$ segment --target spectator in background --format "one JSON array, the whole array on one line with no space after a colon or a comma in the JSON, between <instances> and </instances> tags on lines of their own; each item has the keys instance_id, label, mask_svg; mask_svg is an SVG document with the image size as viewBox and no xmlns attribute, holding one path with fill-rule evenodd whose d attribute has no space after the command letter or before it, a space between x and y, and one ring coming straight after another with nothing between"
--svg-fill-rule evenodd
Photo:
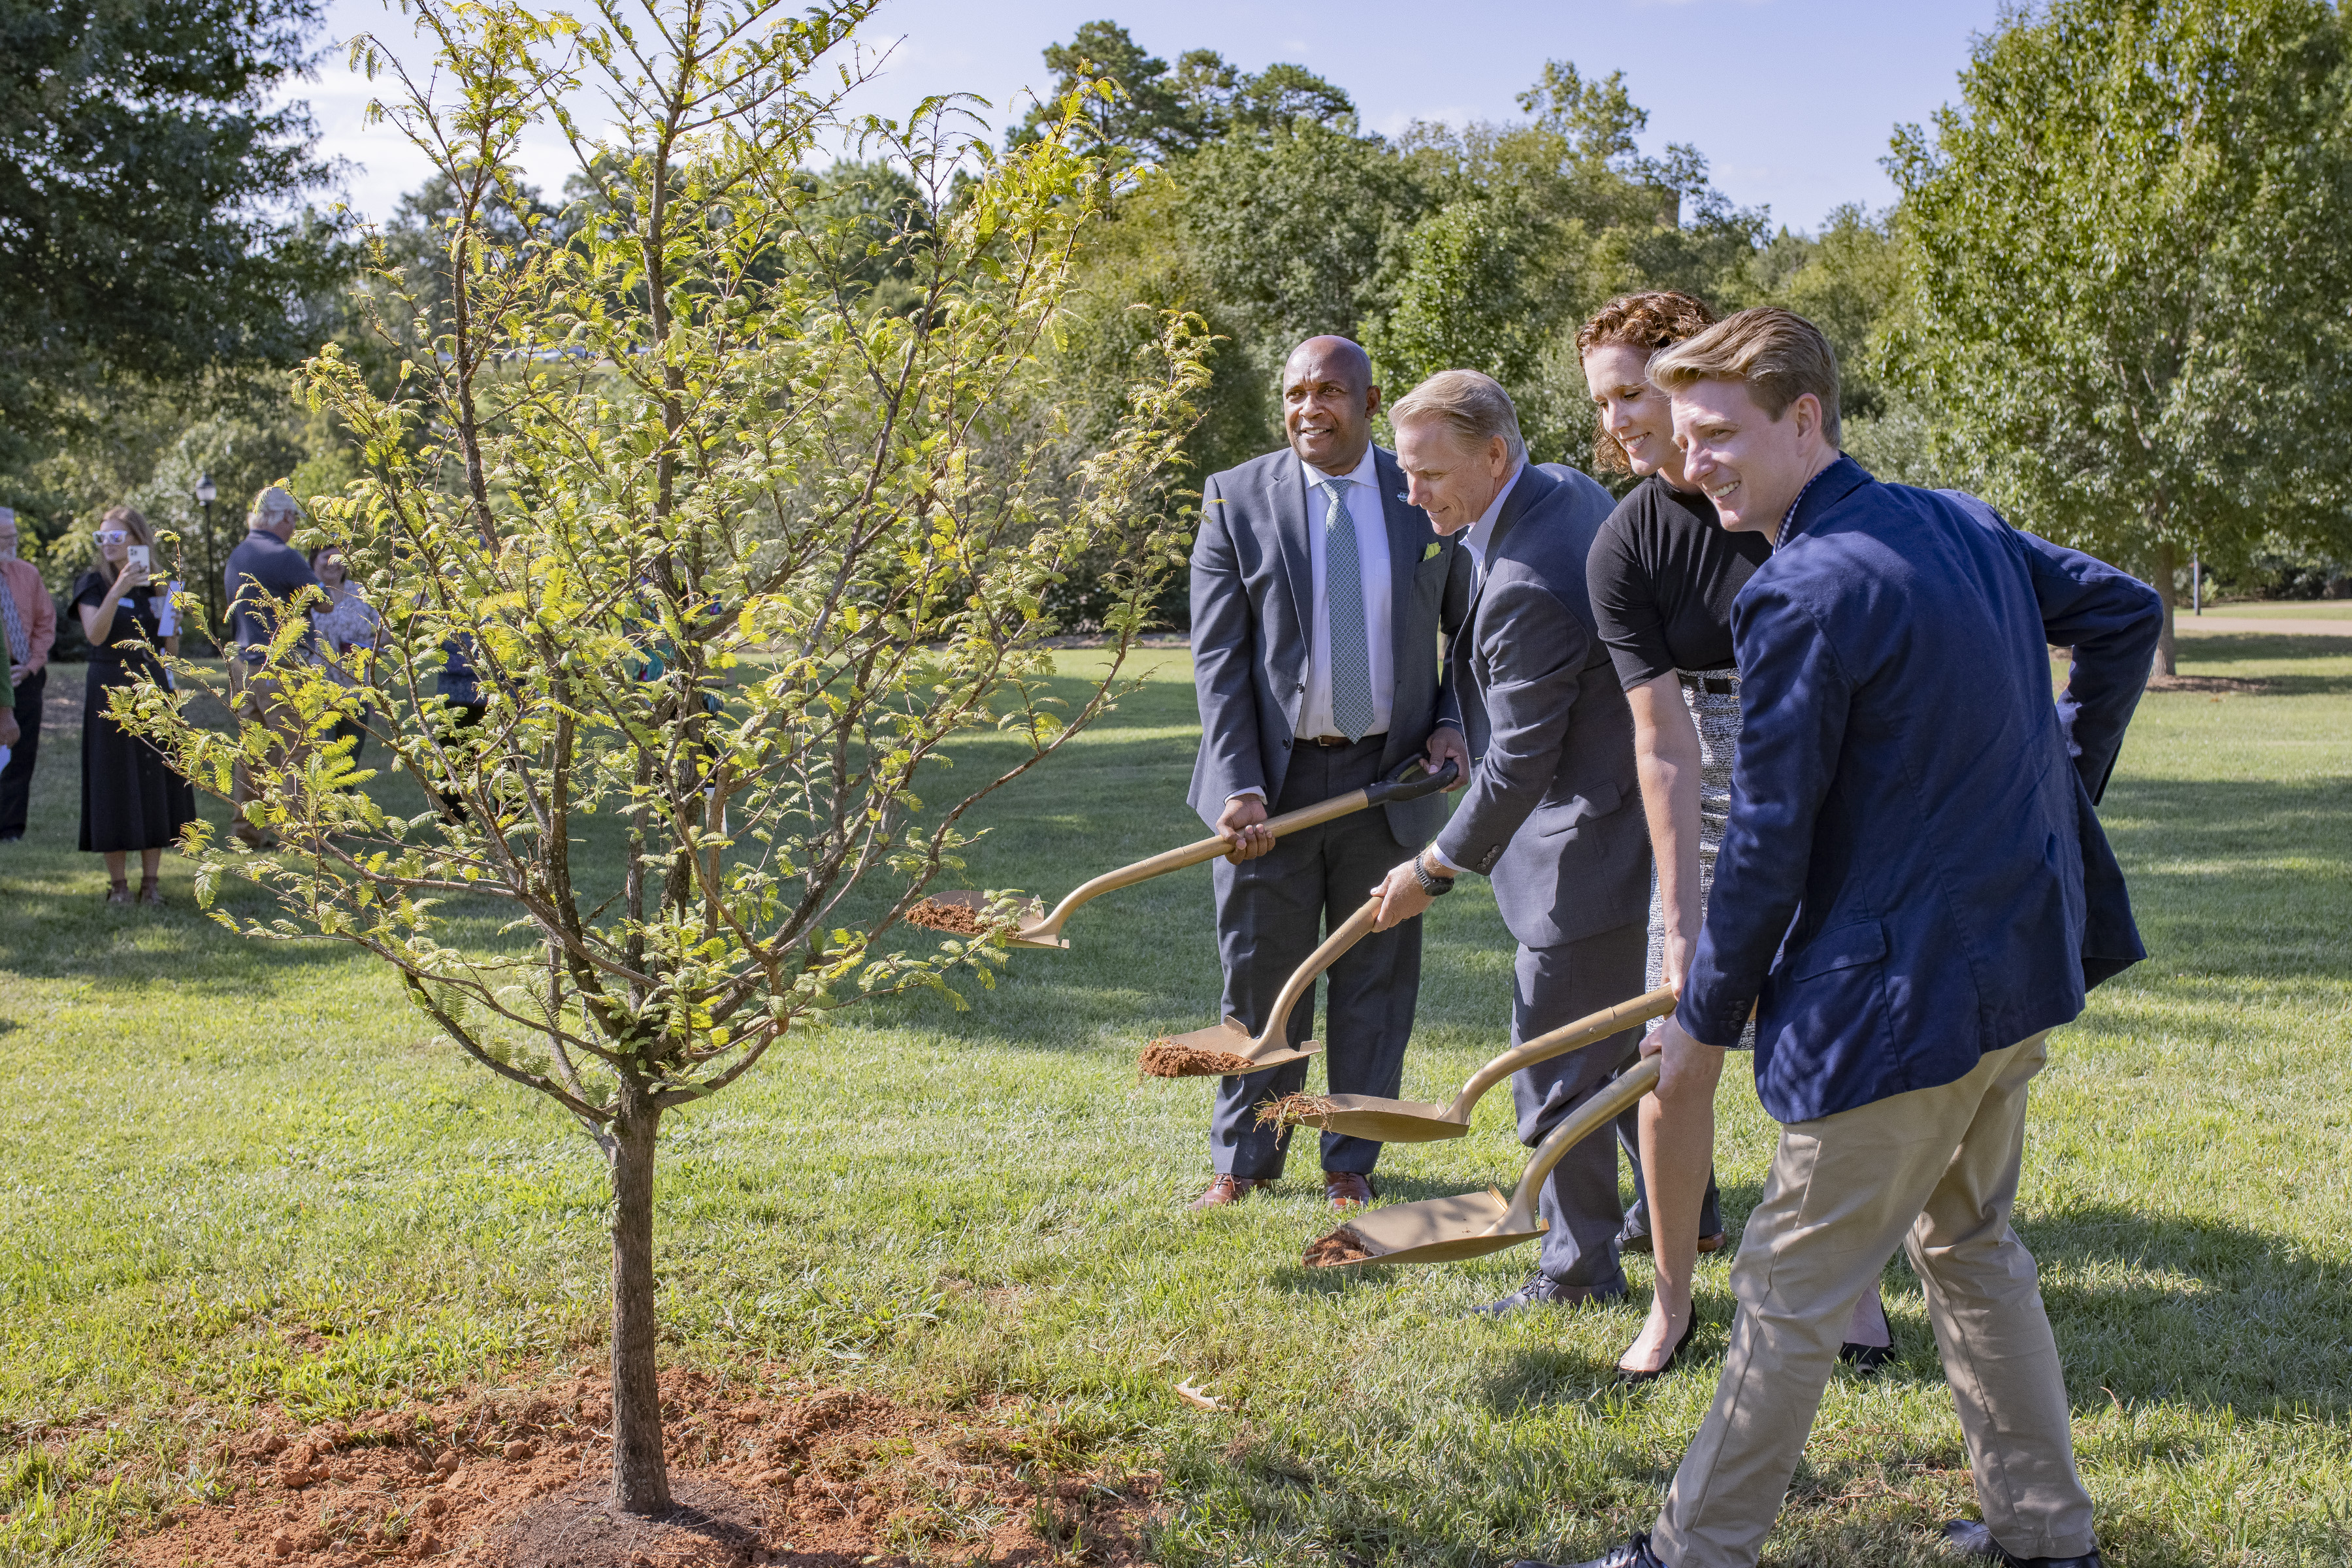
<instances>
[{"instance_id":1,"label":"spectator in background","mask_svg":"<svg viewBox=\"0 0 2352 1568\"><path fill-rule=\"evenodd\" d=\"M248 516L247 539L232 552L223 574L234 646L226 667L238 716L264 725L276 737L279 760L291 752L299 740L299 721L284 707L276 678L261 673L264 647L279 630L280 606L319 584L307 561L288 543L301 515L292 495L274 485L257 494ZM276 836L247 821L243 812L256 795L247 766L239 761L233 776L232 803L238 816L231 832L242 844L256 849L275 846ZM299 649L307 656L315 645L315 637L306 618Z\"/></svg>"},{"instance_id":2,"label":"spectator in background","mask_svg":"<svg viewBox=\"0 0 2352 1568\"><path fill-rule=\"evenodd\" d=\"M141 853L142 875L138 902L161 906L160 856L195 816L193 788L152 745L121 728L108 711L108 692L146 678L163 685L164 670L152 650L155 645L176 654L178 638L161 632L157 613L164 602L163 591L150 585L147 561L152 559L153 533L140 511L120 505L107 511L96 533L99 559L74 584L72 600L89 644L82 740L82 799L79 848L104 855L110 879L108 904L131 903L125 876L128 852ZM133 557L133 546L145 547L146 558Z\"/></svg>"},{"instance_id":3,"label":"spectator in background","mask_svg":"<svg viewBox=\"0 0 2352 1568\"><path fill-rule=\"evenodd\" d=\"M19 526L12 509L0 508L0 635L5 638L12 714L6 725L19 733L0 742L11 747L11 756L0 771L0 843L20 840L26 831L31 776L37 763L47 666L56 636L56 607L37 569L18 558Z\"/></svg>"},{"instance_id":4,"label":"spectator in background","mask_svg":"<svg viewBox=\"0 0 2352 1568\"><path fill-rule=\"evenodd\" d=\"M316 657L345 688L358 688L364 659L354 657L374 649L378 637L382 616L351 580L341 547L330 544L311 552L309 566L327 597L324 606L312 610L311 626L318 643ZM339 720L330 736L331 742L351 741L350 761L356 767L363 751L369 710L365 707Z\"/></svg>"}]
</instances>

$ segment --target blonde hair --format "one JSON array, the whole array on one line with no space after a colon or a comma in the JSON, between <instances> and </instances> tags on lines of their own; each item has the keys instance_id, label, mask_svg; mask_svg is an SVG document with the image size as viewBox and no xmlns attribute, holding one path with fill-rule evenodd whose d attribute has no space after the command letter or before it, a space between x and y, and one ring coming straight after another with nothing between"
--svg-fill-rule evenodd
<instances>
[{"instance_id":1,"label":"blonde hair","mask_svg":"<svg viewBox=\"0 0 2352 1568\"><path fill-rule=\"evenodd\" d=\"M247 528L277 526L277 520L282 516L300 517L300 505L290 493L279 486L271 484L257 493L248 513Z\"/></svg>"},{"instance_id":2,"label":"blonde hair","mask_svg":"<svg viewBox=\"0 0 2352 1568\"><path fill-rule=\"evenodd\" d=\"M1498 435L1506 441L1508 456L1515 462L1524 459L1526 449L1512 400L1499 383L1480 372L1458 369L1440 372L1421 383L1390 407L1390 419L1392 426L1424 418L1440 421L1451 426L1466 446L1480 447Z\"/></svg>"},{"instance_id":3,"label":"blonde hair","mask_svg":"<svg viewBox=\"0 0 2352 1568\"><path fill-rule=\"evenodd\" d=\"M1822 331L1807 319L1783 309L1766 307L1739 311L1695 337L1660 351L1648 363L1649 380L1670 395L1703 381L1736 381L1745 384L1769 417L1777 422L1790 405L1807 393L1816 396L1822 409L1824 438L1832 447L1840 443L1839 379L1835 353Z\"/></svg>"},{"instance_id":4,"label":"blonde hair","mask_svg":"<svg viewBox=\"0 0 2352 1568\"><path fill-rule=\"evenodd\" d=\"M153 549L155 542L152 527L142 514L135 509L124 504L117 504L107 510L100 521L100 530L111 525L121 525L131 537L131 542ZM102 563L105 560L104 547L92 541L97 561ZM157 562L157 571L162 567Z\"/></svg>"}]
</instances>

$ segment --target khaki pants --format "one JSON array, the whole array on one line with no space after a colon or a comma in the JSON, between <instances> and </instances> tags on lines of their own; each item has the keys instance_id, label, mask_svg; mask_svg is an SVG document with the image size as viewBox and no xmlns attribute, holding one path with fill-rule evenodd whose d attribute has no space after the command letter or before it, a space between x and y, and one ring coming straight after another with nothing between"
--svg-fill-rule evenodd
<instances>
[{"instance_id":1,"label":"khaki pants","mask_svg":"<svg viewBox=\"0 0 2352 1568\"><path fill-rule=\"evenodd\" d=\"M1713 1407L1681 1463L1653 1537L1653 1551L1668 1568L1746 1568L1756 1563L1800 1458L1852 1310L1900 1243L1919 1275L1965 1437L1979 1503L1993 1539L2020 1558L2079 1556L2094 1549L2093 1506L2074 1470L2066 1386L2038 1288L2034 1263L2009 1224L2019 1179L2028 1081L2046 1062L2046 1033L1987 1056L1962 1079L1785 1128L1763 1194L1746 1227L1731 1278L1739 1306Z\"/></svg>"}]
</instances>

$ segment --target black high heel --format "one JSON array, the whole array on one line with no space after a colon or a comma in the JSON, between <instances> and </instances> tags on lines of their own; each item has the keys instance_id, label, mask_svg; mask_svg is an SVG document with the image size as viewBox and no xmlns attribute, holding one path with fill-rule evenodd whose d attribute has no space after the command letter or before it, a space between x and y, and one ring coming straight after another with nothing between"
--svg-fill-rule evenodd
<instances>
[{"instance_id":1,"label":"black high heel","mask_svg":"<svg viewBox=\"0 0 2352 1568\"><path fill-rule=\"evenodd\" d=\"M1691 1342L1696 1327L1696 1310L1694 1306L1685 1330L1666 1359L1658 1368L1648 1371L1635 1371L1619 1367L1616 1375L1616 1383L1622 1386L1633 1386L1655 1381L1673 1368Z\"/></svg>"}]
</instances>

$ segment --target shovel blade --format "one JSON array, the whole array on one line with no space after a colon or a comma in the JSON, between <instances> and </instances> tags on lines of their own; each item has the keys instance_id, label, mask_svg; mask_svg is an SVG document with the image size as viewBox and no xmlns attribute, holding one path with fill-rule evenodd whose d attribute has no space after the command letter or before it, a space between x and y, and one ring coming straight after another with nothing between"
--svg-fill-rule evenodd
<instances>
[{"instance_id":1,"label":"shovel blade","mask_svg":"<svg viewBox=\"0 0 2352 1568\"><path fill-rule=\"evenodd\" d=\"M990 902L982 892L971 889L955 889L930 894L924 902L939 907L936 912L924 910L919 905L910 919L929 928L948 931L954 934L971 936L982 934ZM1041 900L1032 900L1022 912L1023 928L1004 939L1008 947L1060 950L1067 948L1067 942L1042 926L1046 914Z\"/></svg>"},{"instance_id":2,"label":"shovel blade","mask_svg":"<svg viewBox=\"0 0 2352 1568\"><path fill-rule=\"evenodd\" d=\"M1175 1047L1235 1057L1248 1061L1251 1072L1306 1058L1321 1050L1319 1043L1309 1040L1295 1050L1281 1041L1260 1042L1241 1022L1228 1016L1220 1025L1164 1037Z\"/></svg>"},{"instance_id":3,"label":"shovel blade","mask_svg":"<svg viewBox=\"0 0 2352 1568\"><path fill-rule=\"evenodd\" d=\"M1490 1191L1366 1210L1346 1225L1364 1256L1336 1258L1312 1267L1348 1267L1369 1264L1433 1263L1465 1259L1504 1249L1538 1237L1544 1230L1540 1218L1531 1230L1501 1230L1510 1205L1499 1192Z\"/></svg>"},{"instance_id":4,"label":"shovel blade","mask_svg":"<svg viewBox=\"0 0 2352 1568\"><path fill-rule=\"evenodd\" d=\"M1413 1142L1441 1141L1465 1135L1468 1122L1451 1121L1440 1106L1363 1095L1339 1094L1323 1097L1314 1110L1292 1117L1296 1124L1382 1142Z\"/></svg>"}]
</instances>

